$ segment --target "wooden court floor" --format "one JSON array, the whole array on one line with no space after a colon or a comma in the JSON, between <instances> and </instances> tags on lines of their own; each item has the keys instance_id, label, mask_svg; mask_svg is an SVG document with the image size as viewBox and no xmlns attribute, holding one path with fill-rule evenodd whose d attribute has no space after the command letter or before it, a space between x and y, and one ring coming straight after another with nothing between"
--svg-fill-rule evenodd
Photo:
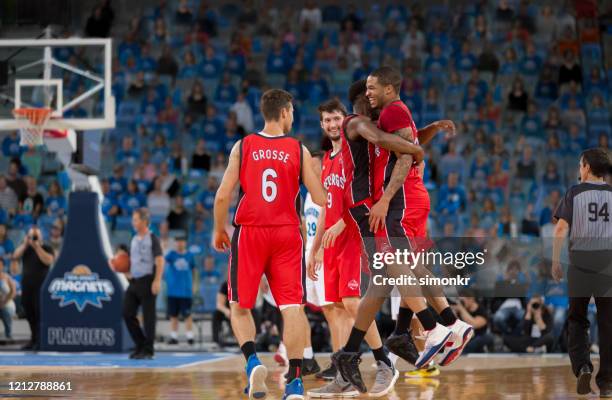
<instances>
[{"instance_id":1,"label":"wooden court floor","mask_svg":"<svg viewBox=\"0 0 612 400\"><path fill-rule=\"evenodd\" d=\"M183 400L192 399L215 400L246 399L241 393L245 383L242 356L236 356L217 361L175 369L161 368L152 369L124 368L24 367L0 367L1 384L0 391L5 396L0 398L53 399L160 399ZM385 398L396 400L403 399L425 400L438 399L461 400L477 400L576 399L575 382L566 357L494 356L483 357L465 357L458 360L451 366L443 369L440 377L425 379L408 379L401 375L393 391ZM71 381L72 392L10 392L8 386L10 381ZM282 395L282 376L285 370L276 366L270 355L262 355L262 360L269 368L268 385L271 390L266 399L280 399ZM366 355L361 365L366 384L372 384L374 377L373 359ZM324 383L308 376L304 381L307 389L317 387ZM318 357L321 364L327 363L328 357L323 355ZM406 365L399 363L398 368L405 371ZM599 398L594 394L589 398Z\"/></svg>"}]
</instances>

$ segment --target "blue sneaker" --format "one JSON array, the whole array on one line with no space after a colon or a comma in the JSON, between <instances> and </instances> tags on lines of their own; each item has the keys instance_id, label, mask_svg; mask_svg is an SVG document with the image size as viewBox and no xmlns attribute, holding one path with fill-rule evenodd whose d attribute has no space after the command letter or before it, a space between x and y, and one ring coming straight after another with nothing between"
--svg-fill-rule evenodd
<instances>
[{"instance_id":1,"label":"blue sneaker","mask_svg":"<svg viewBox=\"0 0 612 400\"><path fill-rule=\"evenodd\" d=\"M266 367L262 364L255 354L253 354L248 359L246 367L246 372L248 384L244 391L244 393L248 395L249 399L263 399L266 395L268 390L265 382L268 372Z\"/></svg>"},{"instance_id":2,"label":"blue sneaker","mask_svg":"<svg viewBox=\"0 0 612 400\"><path fill-rule=\"evenodd\" d=\"M285 391L284 395L282 399L285 400L291 400L304 399L304 389L303 384L301 378L296 378L285 386Z\"/></svg>"}]
</instances>

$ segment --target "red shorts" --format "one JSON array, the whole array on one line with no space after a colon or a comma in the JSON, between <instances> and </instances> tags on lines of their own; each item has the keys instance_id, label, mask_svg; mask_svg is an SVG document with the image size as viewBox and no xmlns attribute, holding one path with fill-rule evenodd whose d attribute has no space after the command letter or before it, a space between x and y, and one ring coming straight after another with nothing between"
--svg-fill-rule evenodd
<instances>
[{"instance_id":1,"label":"red shorts","mask_svg":"<svg viewBox=\"0 0 612 400\"><path fill-rule=\"evenodd\" d=\"M300 227L292 225L283 226L237 226L232 239L228 276L228 296L230 301L237 302L243 308L253 308L258 294L261 278L265 273L272 294L278 306L305 303L305 270L303 242Z\"/></svg>"},{"instance_id":2,"label":"red shorts","mask_svg":"<svg viewBox=\"0 0 612 400\"><path fill-rule=\"evenodd\" d=\"M336 240L334 246L324 250L324 272L325 300L329 302L341 302L344 297L360 297L362 245L357 227L348 220L347 225L343 232Z\"/></svg>"}]
</instances>

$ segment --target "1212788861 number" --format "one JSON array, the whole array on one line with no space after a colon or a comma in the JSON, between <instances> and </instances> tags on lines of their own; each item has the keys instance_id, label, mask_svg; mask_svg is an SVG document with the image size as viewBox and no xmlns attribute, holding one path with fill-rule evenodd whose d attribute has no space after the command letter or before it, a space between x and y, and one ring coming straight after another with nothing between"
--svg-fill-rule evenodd
<instances>
[{"instance_id":1,"label":"1212788861 number","mask_svg":"<svg viewBox=\"0 0 612 400\"><path fill-rule=\"evenodd\" d=\"M42 381L16 381L14 382L9 382L9 390L12 391L72 391L71 382Z\"/></svg>"}]
</instances>

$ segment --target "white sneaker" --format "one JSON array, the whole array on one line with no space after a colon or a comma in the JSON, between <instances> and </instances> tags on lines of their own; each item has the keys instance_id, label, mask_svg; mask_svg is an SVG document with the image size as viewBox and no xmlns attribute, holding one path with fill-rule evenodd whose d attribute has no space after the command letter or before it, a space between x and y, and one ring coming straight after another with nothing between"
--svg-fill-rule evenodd
<instances>
[{"instance_id":1,"label":"white sneaker","mask_svg":"<svg viewBox=\"0 0 612 400\"><path fill-rule=\"evenodd\" d=\"M435 328L429 331L424 331L421 338L425 340L424 349L417 360L415 366L418 369L428 364L444 347L452 335L453 332L448 328L438 323L437 323Z\"/></svg>"},{"instance_id":2,"label":"white sneaker","mask_svg":"<svg viewBox=\"0 0 612 400\"><path fill-rule=\"evenodd\" d=\"M474 335L474 330L472 326L458 319L455 323L449 327L453 335L440 354L439 363L440 366L446 366L450 364L460 356L464 348Z\"/></svg>"}]
</instances>

